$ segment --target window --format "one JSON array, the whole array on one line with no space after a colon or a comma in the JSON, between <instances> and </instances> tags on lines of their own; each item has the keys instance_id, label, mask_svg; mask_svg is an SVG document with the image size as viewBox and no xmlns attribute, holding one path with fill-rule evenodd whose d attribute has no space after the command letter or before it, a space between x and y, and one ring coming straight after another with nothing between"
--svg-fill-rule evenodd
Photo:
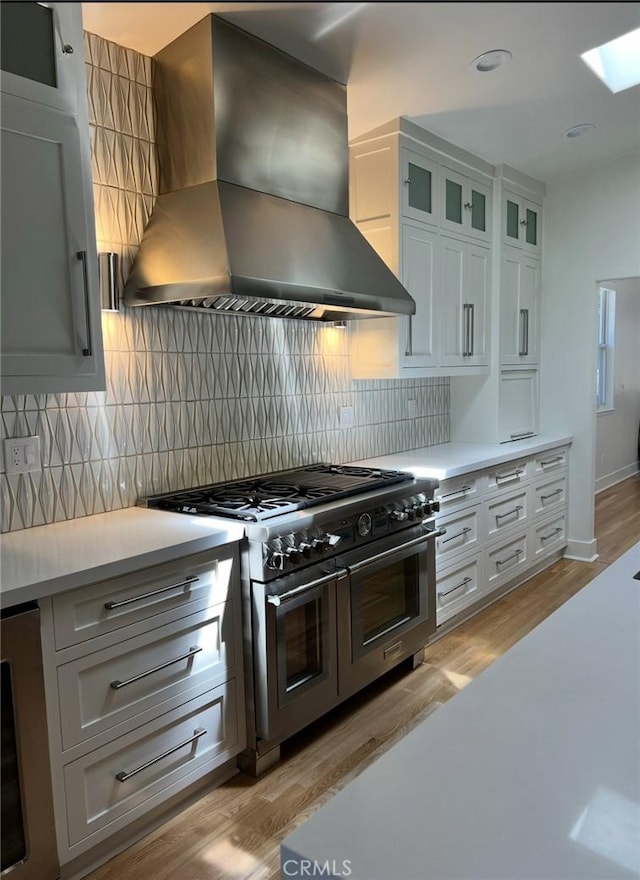
<instances>
[{"instance_id":1,"label":"window","mask_svg":"<svg viewBox=\"0 0 640 880\"><path fill-rule=\"evenodd\" d=\"M613 363L615 320L615 290L599 287L598 320L598 348L597 371L597 411L613 410Z\"/></svg>"}]
</instances>

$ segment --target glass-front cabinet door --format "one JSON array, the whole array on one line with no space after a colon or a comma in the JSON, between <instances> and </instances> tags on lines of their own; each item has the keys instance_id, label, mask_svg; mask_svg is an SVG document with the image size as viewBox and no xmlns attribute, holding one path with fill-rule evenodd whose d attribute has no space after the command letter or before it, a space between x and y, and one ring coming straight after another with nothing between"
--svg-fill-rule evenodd
<instances>
[{"instance_id":1,"label":"glass-front cabinet door","mask_svg":"<svg viewBox=\"0 0 640 880\"><path fill-rule=\"evenodd\" d=\"M534 254L540 254L541 246L541 206L524 198L505 190L503 198L503 219L502 223L504 243L515 247L519 247Z\"/></svg>"},{"instance_id":2,"label":"glass-front cabinet door","mask_svg":"<svg viewBox=\"0 0 640 880\"><path fill-rule=\"evenodd\" d=\"M409 149L402 148L401 195L402 213L404 217L435 225L437 221L437 196L436 192L438 175L438 167L436 163Z\"/></svg>"},{"instance_id":3,"label":"glass-front cabinet door","mask_svg":"<svg viewBox=\"0 0 640 880\"><path fill-rule=\"evenodd\" d=\"M83 31L78 25L76 3L24 2L0 4L0 81L3 92L72 114L77 113L76 66L84 58Z\"/></svg>"},{"instance_id":4,"label":"glass-front cabinet door","mask_svg":"<svg viewBox=\"0 0 640 880\"><path fill-rule=\"evenodd\" d=\"M489 221L489 210L490 194L489 187L480 182L443 167L442 185L443 183L442 216L441 226L453 232L489 241L490 236Z\"/></svg>"}]
</instances>

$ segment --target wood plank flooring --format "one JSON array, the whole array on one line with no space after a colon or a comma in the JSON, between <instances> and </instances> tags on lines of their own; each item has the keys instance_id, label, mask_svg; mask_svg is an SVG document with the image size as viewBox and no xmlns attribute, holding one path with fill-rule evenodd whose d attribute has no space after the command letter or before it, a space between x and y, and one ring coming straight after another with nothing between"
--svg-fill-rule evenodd
<instances>
[{"instance_id":1,"label":"wood plank flooring","mask_svg":"<svg viewBox=\"0 0 640 880\"><path fill-rule=\"evenodd\" d=\"M429 647L426 663L414 671L398 668L283 745L281 762L258 781L241 774L208 794L90 875L90 880L254 880L279 880L279 842L381 753L452 696L640 539L640 476L635 476L597 495L595 521L600 559L592 564L562 559Z\"/></svg>"}]
</instances>

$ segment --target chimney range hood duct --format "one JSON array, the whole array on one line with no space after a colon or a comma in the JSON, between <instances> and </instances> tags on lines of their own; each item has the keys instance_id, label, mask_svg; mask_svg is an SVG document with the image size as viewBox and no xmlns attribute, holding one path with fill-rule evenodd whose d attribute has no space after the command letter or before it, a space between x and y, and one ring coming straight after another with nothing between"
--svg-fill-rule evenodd
<instances>
[{"instance_id":1,"label":"chimney range hood duct","mask_svg":"<svg viewBox=\"0 0 640 880\"><path fill-rule=\"evenodd\" d=\"M348 153L346 87L211 14L154 56L154 88L157 107L160 192L124 291L124 302L130 306L160 304L210 310L330 321L395 314L415 314L415 302L348 217Z\"/></svg>"}]
</instances>

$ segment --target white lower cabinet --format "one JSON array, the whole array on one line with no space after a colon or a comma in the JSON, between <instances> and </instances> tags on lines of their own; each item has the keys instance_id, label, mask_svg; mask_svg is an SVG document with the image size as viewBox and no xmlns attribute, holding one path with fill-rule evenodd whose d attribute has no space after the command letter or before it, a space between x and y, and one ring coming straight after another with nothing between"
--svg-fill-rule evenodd
<instances>
[{"instance_id":1,"label":"white lower cabinet","mask_svg":"<svg viewBox=\"0 0 640 880\"><path fill-rule=\"evenodd\" d=\"M497 596L520 583L529 575L550 563L567 544L567 483L568 445L505 461L498 465L443 480L435 494L441 505L435 527L447 530L436 539L436 592L437 626L447 623L451 626L469 617L475 605L479 609L485 606L495 591Z\"/></svg>"},{"instance_id":2,"label":"white lower cabinet","mask_svg":"<svg viewBox=\"0 0 640 880\"><path fill-rule=\"evenodd\" d=\"M238 549L235 543L207 552L81 587L41 602L42 635L58 847L62 866L90 853L99 843L104 849L115 832L128 833L129 825L216 768L222 779L235 772L235 756L246 746Z\"/></svg>"}]
</instances>

